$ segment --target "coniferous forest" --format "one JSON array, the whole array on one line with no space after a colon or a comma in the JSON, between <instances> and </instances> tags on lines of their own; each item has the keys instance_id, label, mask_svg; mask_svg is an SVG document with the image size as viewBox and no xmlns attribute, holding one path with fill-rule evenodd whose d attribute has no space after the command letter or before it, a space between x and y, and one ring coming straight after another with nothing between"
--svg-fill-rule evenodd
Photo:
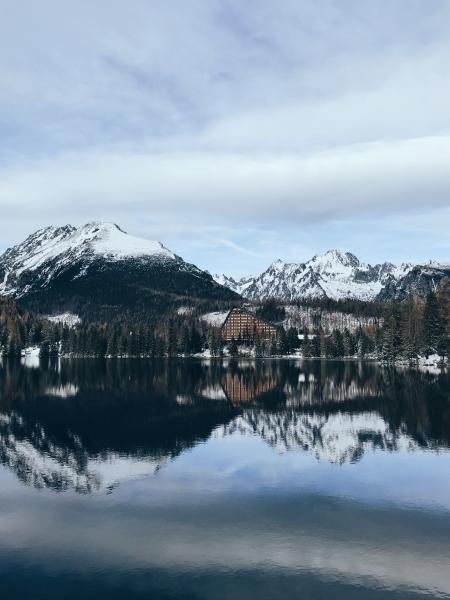
<instances>
[{"instance_id":1,"label":"coniferous forest","mask_svg":"<svg viewBox=\"0 0 450 600\"><path fill-rule=\"evenodd\" d=\"M412 363L422 356L438 355L441 360L447 360L449 353L450 296L448 283L435 292L430 292L425 299L411 297L404 301L394 300L384 303L335 302L315 300L309 304L315 308L334 309L340 312L372 317L371 324L355 328L337 327L330 331L323 328L318 318L315 328L286 327L283 322L285 307L271 300L253 307L257 316L277 325L277 335L271 340L263 340L255 336L249 340L236 339L225 343L221 338L220 328L207 323L194 311L174 315L166 320L133 318L128 314L126 320L118 313L103 321L84 321L75 325L53 322L41 316L24 310L12 299L0 298L0 351L3 356L20 357L27 348L39 348L40 357L70 356L76 357L161 357L190 356L205 352L213 357L234 356L244 353L257 357L295 355L303 357L337 359L346 357L375 359L387 362L406 361Z\"/></svg>"}]
</instances>

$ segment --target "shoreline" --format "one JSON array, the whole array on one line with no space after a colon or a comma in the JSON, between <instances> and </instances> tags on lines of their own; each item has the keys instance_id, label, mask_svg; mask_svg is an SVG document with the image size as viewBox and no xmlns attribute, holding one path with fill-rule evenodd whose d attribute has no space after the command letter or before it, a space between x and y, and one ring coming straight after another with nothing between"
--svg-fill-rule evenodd
<instances>
[{"instance_id":1,"label":"shoreline","mask_svg":"<svg viewBox=\"0 0 450 600\"><path fill-rule=\"evenodd\" d=\"M265 357L259 357L249 354L241 354L233 357L229 355L217 356L212 356L207 352L188 355L162 356L116 356L74 355L76 354L50 356L46 358L39 356L38 348L29 348L21 356L20 361L29 366L39 366L41 361L62 360L151 360L164 361L177 360L212 361L216 362L220 361L229 363L235 361L293 361L341 363L372 363L382 367L394 367L415 370L417 369L436 372L446 372L449 366L448 361L442 361L435 355L428 358L423 357L410 361L404 359L388 362L372 356L362 357L305 357L299 354L290 354Z\"/></svg>"}]
</instances>

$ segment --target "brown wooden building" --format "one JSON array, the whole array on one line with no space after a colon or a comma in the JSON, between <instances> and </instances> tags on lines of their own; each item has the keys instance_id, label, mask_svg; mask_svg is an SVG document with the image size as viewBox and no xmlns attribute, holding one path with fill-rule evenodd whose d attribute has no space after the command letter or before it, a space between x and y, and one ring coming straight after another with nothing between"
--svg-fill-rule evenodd
<instances>
[{"instance_id":1,"label":"brown wooden building","mask_svg":"<svg viewBox=\"0 0 450 600\"><path fill-rule=\"evenodd\" d=\"M228 341L233 339L238 340L253 340L258 337L264 340L271 340L276 334L276 328L263 320L256 317L250 312L242 308L235 308L231 310L221 328L221 335L223 340Z\"/></svg>"}]
</instances>

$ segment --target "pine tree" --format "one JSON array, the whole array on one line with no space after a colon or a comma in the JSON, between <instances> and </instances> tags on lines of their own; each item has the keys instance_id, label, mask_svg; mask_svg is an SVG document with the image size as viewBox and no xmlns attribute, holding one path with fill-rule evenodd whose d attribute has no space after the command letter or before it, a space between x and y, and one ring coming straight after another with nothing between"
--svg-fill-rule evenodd
<instances>
[{"instance_id":1,"label":"pine tree","mask_svg":"<svg viewBox=\"0 0 450 600\"><path fill-rule=\"evenodd\" d=\"M422 336L422 312L418 301L411 296L410 296L403 307L402 330L402 354L410 361L418 358L420 351Z\"/></svg>"},{"instance_id":2,"label":"pine tree","mask_svg":"<svg viewBox=\"0 0 450 600\"><path fill-rule=\"evenodd\" d=\"M373 333L374 339L374 350L376 353L377 358L381 358L382 356L383 342L383 331L378 322L378 320L375 325L374 334Z\"/></svg>"},{"instance_id":3,"label":"pine tree","mask_svg":"<svg viewBox=\"0 0 450 600\"><path fill-rule=\"evenodd\" d=\"M194 353L198 353L202 351L203 349L203 342L202 337L196 328L194 322L192 322L191 329L191 352Z\"/></svg>"},{"instance_id":4,"label":"pine tree","mask_svg":"<svg viewBox=\"0 0 450 600\"><path fill-rule=\"evenodd\" d=\"M185 355L189 355L191 352L191 334L188 326L184 325L182 329L181 335L180 346L180 352Z\"/></svg>"},{"instance_id":5,"label":"pine tree","mask_svg":"<svg viewBox=\"0 0 450 600\"><path fill-rule=\"evenodd\" d=\"M450 279L446 278L441 283L440 288L437 294L441 319L442 319L444 326L441 332L440 341L438 347L438 354L444 359L450 355Z\"/></svg>"},{"instance_id":6,"label":"pine tree","mask_svg":"<svg viewBox=\"0 0 450 600\"><path fill-rule=\"evenodd\" d=\"M234 357L238 356L238 346L236 340L233 338L230 343L229 348L229 352L230 356Z\"/></svg>"},{"instance_id":7,"label":"pine tree","mask_svg":"<svg viewBox=\"0 0 450 600\"><path fill-rule=\"evenodd\" d=\"M309 337L307 330L304 335L304 337L302 345L302 353L303 357L307 358L311 356L311 341Z\"/></svg>"},{"instance_id":8,"label":"pine tree","mask_svg":"<svg viewBox=\"0 0 450 600\"><path fill-rule=\"evenodd\" d=\"M447 344L447 337L446 324L441 314L437 297L434 292L430 292L427 296L424 309L423 322L423 349L427 357L428 355L435 353L445 353L445 348Z\"/></svg>"},{"instance_id":9,"label":"pine tree","mask_svg":"<svg viewBox=\"0 0 450 600\"><path fill-rule=\"evenodd\" d=\"M282 355L286 354L288 350L287 339L286 333L283 327L280 327L277 333L277 354Z\"/></svg>"},{"instance_id":10,"label":"pine tree","mask_svg":"<svg viewBox=\"0 0 450 600\"><path fill-rule=\"evenodd\" d=\"M354 338L348 328L345 328L343 336L344 356L351 357L355 355L356 351L356 346Z\"/></svg>"},{"instance_id":11,"label":"pine tree","mask_svg":"<svg viewBox=\"0 0 450 600\"><path fill-rule=\"evenodd\" d=\"M400 307L398 301L392 300L385 310L383 330L383 340L382 355L383 359L389 362L395 361L400 354L402 343L402 317Z\"/></svg>"},{"instance_id":12,"label":"pine tree","mask_svg":"<svg viewBox=\"0 0 450 600\"><path fill-rule=\"evenodd\" d=\"M333 333L332 339L333 343L333 353L334 357L339 358L343 357L345 353L344 345L344 341L342 333L338 330L336 329Z\"/></svg>"},{"instance_id":13,"label":"pine tree","mask_svg":"<svg viewBox=\"0 0 450 600\"><path fill-rule=\"evenodd\" d=\"M287 332L287 350L289 353L293 352L297 349L299 345L298 330L294 327L290 327Z\"/></svg>"},{"instance_id":14,"label":"pine tree","mask_svg":"<svg viewBox=\"0 0 450 600\"><path fill-rule=\"evenodd\" d=\"M369 350L369 340L367 334L363 330L361 326L360 326L357 333L356 340L357 353L359 358L364 358Z\"/></svg>"},{"instance_id":15,"label":"pine tree","mask_svg":"<svg viewBox=\"0 0 450 600\"><path fill-rule=\"evenodd\" d=\"M167 353L170 358L176 355L178 346L177 339L177 334L174 321L171 319L169 322L167 340Z\"/></svg>"},{"instance_id":16,"label":"pine tree","mask_svg":"<svg viewBox=\"0 0 450 600\"><path fill-rule=\"evenodd\" d=\"M212 357L216 357L220 355L220 351L219 334L216 328L211 328L211 330L209 336L209 345L210 353Z\"/></svg>"},{"instance_id":17,"label":"pine tree","mask_svg":"<svg viewBox=\"0 0 450 600\"><path fill-rule=\"evenodd\" d=\"M320 328L319 333L319 343L320 343L318 356L328 357L329 356L330 348L328 337L322 328Z\"/></svg>"},{"instance_id":18,"label":"pine tree","mask_svg":"<svg viewBox=\"0 0 450 600\"><path fill-rule=\"evenodd\" d=\"M263 341L259 335L256 335L255 340L255 357L260 358L264 356L264 346Z\"/></svg>"},{"instance_id":19,"label":"pine tree","mask_svg":"<svg viewBox=\"0 0 450 600\"><path fill-rule=\"evenodd\" d=\"M323 335L323 331L320 329L321 330L314 332L311 344L311 349L312 357L313 357L317 358L321 356L321 339Z\"/></svg>"}]
</instances>

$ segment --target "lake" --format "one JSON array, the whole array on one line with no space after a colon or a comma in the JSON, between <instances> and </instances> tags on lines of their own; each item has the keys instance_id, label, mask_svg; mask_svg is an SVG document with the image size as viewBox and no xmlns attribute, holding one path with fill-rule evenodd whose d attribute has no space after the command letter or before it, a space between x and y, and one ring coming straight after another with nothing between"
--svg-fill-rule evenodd
<instances>
[{"instance_id":1,"label":"lake","mask_svg":"<svg viewBox=\"0 0 450 600\"><path fill-rule=\"evenodd\" d=\"M450 420L449 375L383 368L370 363L304 361L266 361L212 362L196 360L79 360L44 364L0 363L0 597L5 598L71 599L90 598L277 599L399 599L450 598Z\"/></svg>"}]
</instances>

